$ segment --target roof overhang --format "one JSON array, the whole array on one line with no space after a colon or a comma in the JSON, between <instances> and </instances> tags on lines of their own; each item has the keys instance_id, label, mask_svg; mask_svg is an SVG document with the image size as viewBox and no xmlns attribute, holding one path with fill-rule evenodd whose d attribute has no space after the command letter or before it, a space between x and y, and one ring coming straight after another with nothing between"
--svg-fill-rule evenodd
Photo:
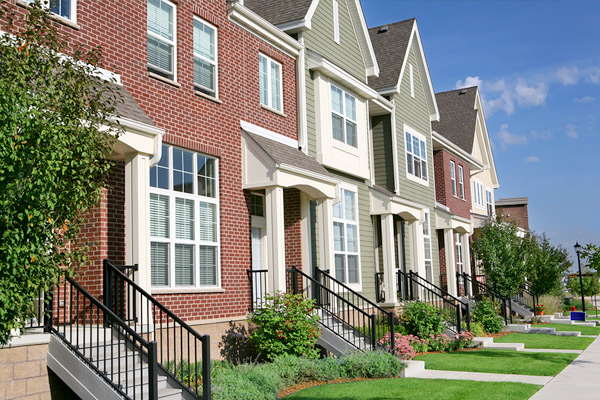
<instances>
[{"instance_id":1,"label":"roof overhang","mask_svg":"<svg viewBox=\"0 0 600 400\"><path fill-rule=\"evenodd\" d=\"M451 212L444 206L436 204L435 212L436 220L436 229L449 229L458 233L467 234L471 234L473 231L473 225L470 219L465 218L457 215Z\"/></svg>"},{"instance_id":2,"label":"roof overhang","mask_svg":"<svg viewBox=\"0 0 600 400\"><path fill-rule=\"evenodd\" d=\"M312 200L332 199L337 198L339 181L335 178L284 163L277 163L246 131L242 130L242 188L247 189L264 189L272 187L295 188L303 192Z\"/></svg>"},{"instance_id":3,"label":"roof overhang","mask_svg":"<svg viewBox=\"0 0 600 400\"><path fill-rule=\"evenodd\" d=\"M481 171L485 168L484 164L477 160L470 154L465 151L445 137L436 131L432 131L432 135L433 147L434 150L445 149L453 154L458 157L464 159L469 165L470 171Z\"/></svg>"},{"instance_id":4,"label":"roof overhang","mask_svg":"<svg viewBox=\"0 0 600 400\"><path fill-rule=\"evenodd\" d=\"M357 79L322 56L312 51L307 51L308 57L308 68L313 71L317 71L333 79L342 84L355 93L368 100L374 99L378 97L377 92L366 84Z\"/></svg>"},{"instance_id":5,"label":"roof overhang","mask_svg":"<svg viewBox=\"0 0 600 400\"><path fill-rule=\"evenodd\" d=\"M393 110L393 106L394 106L393 102L386 99L382 96L378 94L377 98L369 100L369 116L376 116L380 115L391 114Z\"/></svg>"},{"instance_id":6,"label":"roof overhang","mask_svg":"<svg viewBox=\"0 0 600 400\"><path fill-rule=\"evenodd\" d=\"M419 204L400 197L379 187L374 186L370 188L370 211L371 215L379 215L392 214L397 215L407 221L415 221L421 219L423 206Z\"/></svg>"}]
</instances>

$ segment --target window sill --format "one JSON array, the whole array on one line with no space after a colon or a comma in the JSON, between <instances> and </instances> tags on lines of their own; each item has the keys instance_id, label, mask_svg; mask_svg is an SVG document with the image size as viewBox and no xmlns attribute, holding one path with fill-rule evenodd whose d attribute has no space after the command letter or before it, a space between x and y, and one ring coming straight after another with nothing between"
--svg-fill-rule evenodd
<instances>
[{"instance_id":1,"label":"window sill","mask_svg":"<svg viewBox=\"0 0 600 400\"><path fill-rule=\"evenodd\" d=\"M66 18L56 14L52 13L50 13L50 18L64 25L74 29L76 30L80 30L80 26L76 23ZM27 9L30 8L30 4L28 1L22 0L16 0L17 5Z\"/></svg>"},{"instance_id":2,"label":"window sill","mask_svg":"<svg viewBox=\"0 0 600 400\"><path fill-rule=\"evenodd\" d=\"M177 88L181 88L181 84L170 79L164 77L158 74L148 71L148 75L149 77L160 81L168 84Z\"/></svg>"},{"instance_id":3,"label":"window sill","mask_svg":"<svg viewBox=\"0 0 600 400\"><path fill-rule=\"evenodd\" d=\"M191 294L198 293L196 294L207 293L224 293L225 289L216 287L212 288L151 288L151 295L160 294Z\"/></svg>"},{"instance_id":4,"label":"window sill","mask_svg":"<svg viewBox=\"0 0 600 400\"><path fill-rule=\"evenodd\" d=\"M287 118L287 115L280 111L271 107L267 106L263 104L260 104L261 108L276 114L281 116Z\"/></svg>"},{"instance_id":5,"label":"window sill","mask_svg":"<svg viewBox=\"0 0 600 400\"><path fill-rule=\"evenodd\" d=\"M426 187L429 187L429 181L421 178L419 178L407 172L407 179L413 182L417 183Z\"/></svg>"},{"instance_id":6,"label":"window sill","mask_svg":"<svg viewBox=\"0 0 600 400\"><path fill-rule=\"evenodd\" d=\"M215 97L209 95L201 91L194 89L194 93L195 95L206 99L216 103L218 104L222 104L222 101L219 99Z\"/></svg>"}]
</instances>

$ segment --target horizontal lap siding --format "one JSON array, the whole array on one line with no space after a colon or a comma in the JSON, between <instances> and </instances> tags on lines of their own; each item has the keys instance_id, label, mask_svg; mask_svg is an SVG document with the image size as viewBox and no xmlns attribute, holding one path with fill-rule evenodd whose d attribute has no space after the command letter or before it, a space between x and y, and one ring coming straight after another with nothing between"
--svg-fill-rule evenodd
<instances>
[{"instance_id":1,"label":"horizontal lap siding","mask_svg":"<svg viewBox=\"0 0 600 400\"><path fill-rule=\"evenodd\" d=\"M374 164L373 166L375 178L375 184L380 186L392 192L395 191L394 182L393 153L391 131L391 123L389 114L382 116L376 116L371 119L373 140L373 156Z\"/></svg>"}]
</instances>

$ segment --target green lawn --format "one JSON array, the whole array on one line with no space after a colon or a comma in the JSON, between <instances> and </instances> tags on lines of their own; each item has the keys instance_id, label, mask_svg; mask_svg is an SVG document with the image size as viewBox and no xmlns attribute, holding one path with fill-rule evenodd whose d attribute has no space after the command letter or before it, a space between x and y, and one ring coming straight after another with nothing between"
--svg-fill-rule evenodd
<instances>
[{"instance_id":1,"label":"green lawn","mask_svg":"<svg viewBox=\"0 0 600 400\"><path fill-rule=\"evenodd\" d=\"M505 335L499 338L494 338L494 343L525 343L525 348L532 349L564 349L583 350L589 346L594 340L594 338L557 336L544 334L513 333Z\"/></svg>"},{"instance_id":2,"label":"green lawn","mask_svg":"<svg viewBox=\"0 0 600 400\"><path fill-rule=\"evenodd\" d=\"M531 326L542 328L556 328L556 331L579 331L583 335L600 335L600 327L593 327L572 325L553 323L555 324L550 324L536 324Z\"/></svg>"},{"instance_id":3,"label":"green lawn","mask_svg":"<svg viewBox=\"0 0 600 400\"><path fill-rule=\"evenodd\" d=\"M483 398L499 400L523 400L528 399L539 390L541 386L528 384L505 382L485 382L450 380L406 378L397 378L324 385L302 390L290 395L285 399L302 400L339 399L348 400L375 400L388 399L411 400L479 400Z\"/></svg>"},{"instance_id":4,"label":"green lawn","mask_svg":"<svg viewBox=\"0 0 600 400\"><path fill-rule=\"evenodd\" d=\"M415 360L425 361L425 369L495 373L546 376L555 376L576 358L579 354L553 353L539 353L519 352L508 350L485 349L476 351L441 353L428 354L415 357Z\"/></svg>"}]
</instances>

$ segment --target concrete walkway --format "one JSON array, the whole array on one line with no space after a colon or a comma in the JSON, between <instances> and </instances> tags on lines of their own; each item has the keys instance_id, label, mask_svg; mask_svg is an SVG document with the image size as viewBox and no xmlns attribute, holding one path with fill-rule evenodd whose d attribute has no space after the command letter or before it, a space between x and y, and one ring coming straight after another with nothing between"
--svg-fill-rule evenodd
<instances>
[{"instance_id":1,"label":"concrete walkway","mask_svg":"<svg viewBox=\"0 0 600 400\"><path fill-rule=\"evenodd\" d=\"M563 400L567 399L588 400L596 400L600 399L600 337L598 337L587 349L568 366L533 396L529 400Z\"/></svg>"}]
</instances>

